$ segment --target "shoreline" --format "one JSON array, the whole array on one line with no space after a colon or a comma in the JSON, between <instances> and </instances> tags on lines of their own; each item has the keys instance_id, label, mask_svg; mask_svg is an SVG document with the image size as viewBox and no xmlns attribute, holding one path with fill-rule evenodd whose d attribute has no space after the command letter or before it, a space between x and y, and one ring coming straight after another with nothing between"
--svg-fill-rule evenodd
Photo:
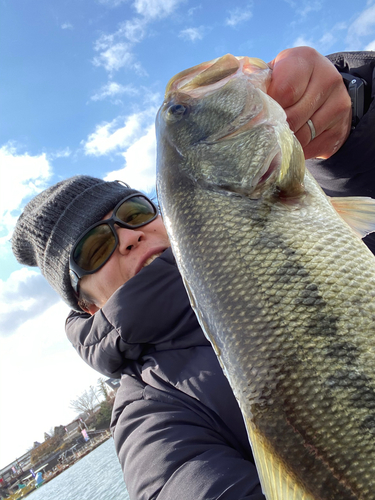
<instances>
[{"instance_id":1,"label":"shoreline","mask_svg":"<svg viewBox=\"0 0 375 500\"><path fill-rule=\"evenodd\" d=\"M47 473L45 475L42 482L38 485L35 484L34 478L28 485L5 498L5 500L19 500L27 497L31 493L37 489L41 488L42 486L51 481L93 451L102 444L112 437L110 431L106 429L103 434L95 438L91 438L82 449L74 454L66 463L55 466L54 470Z\"/></svg>"}]
</instances>

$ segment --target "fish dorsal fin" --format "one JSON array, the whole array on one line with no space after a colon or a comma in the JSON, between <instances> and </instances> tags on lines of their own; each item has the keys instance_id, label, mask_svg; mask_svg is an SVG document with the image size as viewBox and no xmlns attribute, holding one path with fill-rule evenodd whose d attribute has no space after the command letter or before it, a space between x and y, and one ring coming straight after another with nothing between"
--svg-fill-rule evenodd
<instances>
[{"instance_id":1,"label":"fish dorsal fin","mask_svg":"<svg viewBox=\"0 0 375 500\"><path fill-rule=\"evenodd\" d=\"M247 425L249 436L263 492L267 500L314 500L314 497L310 495L307 491L303 489L302 485L297 484L293 477L288 473L283 464L270 449L263 437L259 434L251 423Z\"/></svg>"},{"instance_id":2,"label":"fish dorsal fin","mask_svg":"<svg viewBox=\"0 0 375 500\"><path fill-rule=\"evenodd\" d=\"M368 197L336 197L334 198L330 198L331 203L337 212L341 217L361 239L368 234L375 231L375 199Z\"/></svg>"}]
</instances>

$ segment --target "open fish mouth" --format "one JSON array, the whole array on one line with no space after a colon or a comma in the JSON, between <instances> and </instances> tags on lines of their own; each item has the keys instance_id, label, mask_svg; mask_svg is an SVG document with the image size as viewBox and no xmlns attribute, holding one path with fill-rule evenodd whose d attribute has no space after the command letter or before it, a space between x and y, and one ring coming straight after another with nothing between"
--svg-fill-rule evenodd
<instances>
[{"instance_id":1,"label":"open fish mouth","mask_svg":"<svg viewBox=\"0 0 375 500\"><path fill-rule=\"evenodd\" d=\"M224 143L236 140L241 134L246 135L258 126L273 127L272 119L270 123L270 110L268 102L267 89L271 79L271 71L268 65L260 59L246 56L236 57L229 53L219 58L203 63L179 73L170 80L166 88L164 102L177 107L181 106L179 112L184 113L191 100L198 101L219 91L233 80L238 79L242 80L242 86L249 89L243 102L243 107L237 115L232 117L232 120L222 123L222 127L199 141L202 145L209 146L216 143ZM262 158L259 170L253 177L250 188L257 191L254 195L258 197L258 192L269 180L273 180L280 168L282 157L280 144L274 144L266 158Z\"/></svg>"},{"instance_id":2,"label":"open fish mouth","mask_svg":"<svg viewBox=\"0 0 375 500\"><path fill-rule=\"evenodd\" d=\"M251 58L246 56L240 57L236 57L230 54L221 57L208 62L203 63L181 72L174 76L169 82L166 88L166 96L177 91L188 95L192 97L199 97L202 95L207 95L216 91L234 77L240 73L246 75L252 75L258 72L264 72L264 70L269 68L265 62L257 58Z\"/></svg>"},{"instance_id":3,"label":"open fish mouth","mask_svg":"<svg viewBox=\"0 0 375 500\"><path fill-rule=\"evenodd\" d=\"M183 101L187 98L200 99L216 92L226 85L227 83L236 78L248 78L254 81L260 89L265 92L270 79L271 71L264 61L256 58L251 58L246 56L240 57L236 57L230 54L228 54L212 61L206 62L175 75L168 84L165 95L165 99L175 101ZM205 142L208 143L229 139L236 136L241 133L245 133L266 119L262 106L258 108L258 113L254 113L254 104L250 101L245 104L242 114L237 116L235 122L225 124L222 130L206 138Z\"/></svg>"}]
</instances>

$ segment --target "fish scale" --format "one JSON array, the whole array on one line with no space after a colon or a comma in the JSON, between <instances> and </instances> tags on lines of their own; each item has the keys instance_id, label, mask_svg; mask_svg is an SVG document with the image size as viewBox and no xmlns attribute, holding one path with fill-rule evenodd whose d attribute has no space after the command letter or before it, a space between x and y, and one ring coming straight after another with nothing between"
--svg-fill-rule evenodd
<instances>
[{"instance_id":1,"label":"fish scale","mask_svg":"<svg viewBox=\"0 0 375 500\"><path fill-rule=\"evenodd\" d=\"M324 258L320 251L316 253L315 261L309 260L309 273L298 273L303 268L290 266L285 267L295 272L290 274L275 272L272 266L280 268L280 263L271 250L275 249L283 264L284 249L281 241L275 242L275 235L270 239L265 231L258 239L254 238L254 227L248 228L248 232L255 240L255 247L263 246L261 251L258 247L255 253L249 252L250 242L243 237L247 232L242 229L236 237L231 229L232 236L222 238L218 235L223 232L225 219L220 221L220 228L214 226L209 210L199 206L195 207L207 215L207 223L201 227L207 247L211 249L207 260L195 259L193 255L185 257L193 262L200 260L203 264L194 270L190 267L186 272L190 277L196 274L200 277L197 287L191 278L189 288L194 290L207 287L212 297L216 297L218 304L216 314L220 319L220 330L226 330L223 345L215 338L222 360L226 367L235 365L230 358L233 353L242 360L238 374L229 372L229 378L237 389L236 395L240 404L247 404L250 398L259 399L254 394L260 393L268 409L273 383L282 381L273 371L267 375L270 369L268 364L263 368L265 361L275 358L281 359L279 371L285 370L287 375L291 368L293 373L282 379L288 382L282 392L285 398L292 397L303 402L298 406L294 400L290 405L287 401L282 405L283 412L294 417L294 426L306 424L310 412L309 407L319 404L321 409L328 412L328 395L319 395L321 380L317 389L315 371L308 371L303 363L304 372L295 375L299 359L320 364L326 361L323 350L325 346L324 337L333 337L337 330L337 316L316 318L316 312L308 309L315 304L324 301L310 282L318 271ZM217 280L204 285L202 276L210 275L210 266L217 266L219 262L229 260L223 248L238 245L238 254L244 253L245 257L240 258L246 263L253 261L250 278L248 268L244 270L244 279L240 280L235 288L241 288L241 302L226 302L226 285L237 270L233 264L222 268L220 278L215 273ZM353 436L359 429L350 432L350 424L342 420L333 433L342 440L339 451L330 459L334 462L351 461L350 449ZM315 412L313 421L309 422L307 433L312 436L324 426L328 424L328 431L323 437L322 447L329 447L331 415L322 414L319 422ZM237 317L248 308L253 308L253 284L256 279L258 287L258 296L263 298L264 313L253 321L248 317ZM331 353L325 375L336 378L335 387L341 383L337 371L341 365L341 356L334 360ZM282 295L287 285L289 308L283 303L273 300L275 296ZM194 297L194 302L201 305L208 300L206 293L203 298L199 292ZM275 439L280 447L280 429L274 424ZM358 296L355 276L350 276L354 295ZM210 332L216 327L210 324L211 319L202 317ZM241 338L241 347L232 345L230 338ZM337 496L333 497L331 491L326 498L343 498L343 491L338 490ZM341 329L340 338L348 342L346 336L351 333ZM251 380L255 385L254 391L248 385L244 387L244 380ZM254 370L260 374L258 379L251 374L247 375L246 370ZM350 259L355 270L355 254L352 249ZM369 492L374 489L375 483L373 477L369 483ZM271 290L269 286L269 276L276 279ZM183 248L188 242L179 241L179 249ZM372 463L375 459L375 450L372 442ZM296 451L288 445L288 453L292 455ZM309 240L308 235L300 234L301 240ZM257 327L254 333L249 331L254 323ZM307 331L312 337L309 344L306 338ZM359 418L359 408L356 409L354 417ZM187 211L192 215L194 207L190 206ZM360 450L366 464L365 450ZM243 335L244 328L249 332L248 337ZM207 206L216 206L210 199ZM335 398L335 405L344 403ZM214 304L209 304L204 308L211 309ZM316 326L311 329L310 322L315 322ZM233 315L238 320L237 324L233 322ZM317 484L323 480L316 476ZM363 322L359 318L357 327ZM344 358L344 368L348 364ZM250 411L254 412L254 402ZM291 319L294 312L296 320ZM230 227L234 223L229 219ZM219 255L214 251L219 248ZM299 337L303 342L297 343ZM343 379L347 380L344 372ZM263 387L257 388L258 383ZM199 239L200 235L194 234ZM320 333L320 338L315 337Z\"/></svg>"},{"instance_id":2,"label":"fish scale","mask_svg":"<svg viewBox=\"0 0 375 500\"><path fill-rule=\"evenodd\" d=\"M271 174L262 192L254 182L259 161L264 161L275 148L275 136L269 123L224 140L207 141L207 120L203 142L189 142L180 117L178 135L174 131L166 113L179 99L176 89L167 98L158 115L158 196L174 253L194 310L206 335L210 340L241 408L267 499L375 500L375 379L374 324L375 272L374 257L341 219L310 174L306 172L303 179L304 191L299 200L286 201L278 197L274 185L281 176ZM221 101L219 87L217 102L210 93L209 105L225 106L225 96ZM184 105L189 105L193 115L196 96L190 103L184 94ZM204 112L204 95L199 102L200 113ZM235 93L235 85L232 81L230 91ZM215 122L215 135L219 128Z\"/></svg>"}]
</instances>

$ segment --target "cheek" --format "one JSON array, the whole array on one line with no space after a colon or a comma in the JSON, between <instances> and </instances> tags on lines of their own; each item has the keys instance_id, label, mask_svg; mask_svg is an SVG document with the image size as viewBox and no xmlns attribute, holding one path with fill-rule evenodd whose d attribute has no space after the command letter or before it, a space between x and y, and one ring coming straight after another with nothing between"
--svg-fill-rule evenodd
<instances>
[{"instance_id":1,"label":"cheek","mask_svg":"<svg viewBox=\"0 0 375 500\"><path fill-rule=\"evenodd\" d=\"M166 240L169 242L168 237L165 226L161 217L160 215L157 219L150 224L150 229L160 237L161 239Z\"/></svg>"}]
</instances>

